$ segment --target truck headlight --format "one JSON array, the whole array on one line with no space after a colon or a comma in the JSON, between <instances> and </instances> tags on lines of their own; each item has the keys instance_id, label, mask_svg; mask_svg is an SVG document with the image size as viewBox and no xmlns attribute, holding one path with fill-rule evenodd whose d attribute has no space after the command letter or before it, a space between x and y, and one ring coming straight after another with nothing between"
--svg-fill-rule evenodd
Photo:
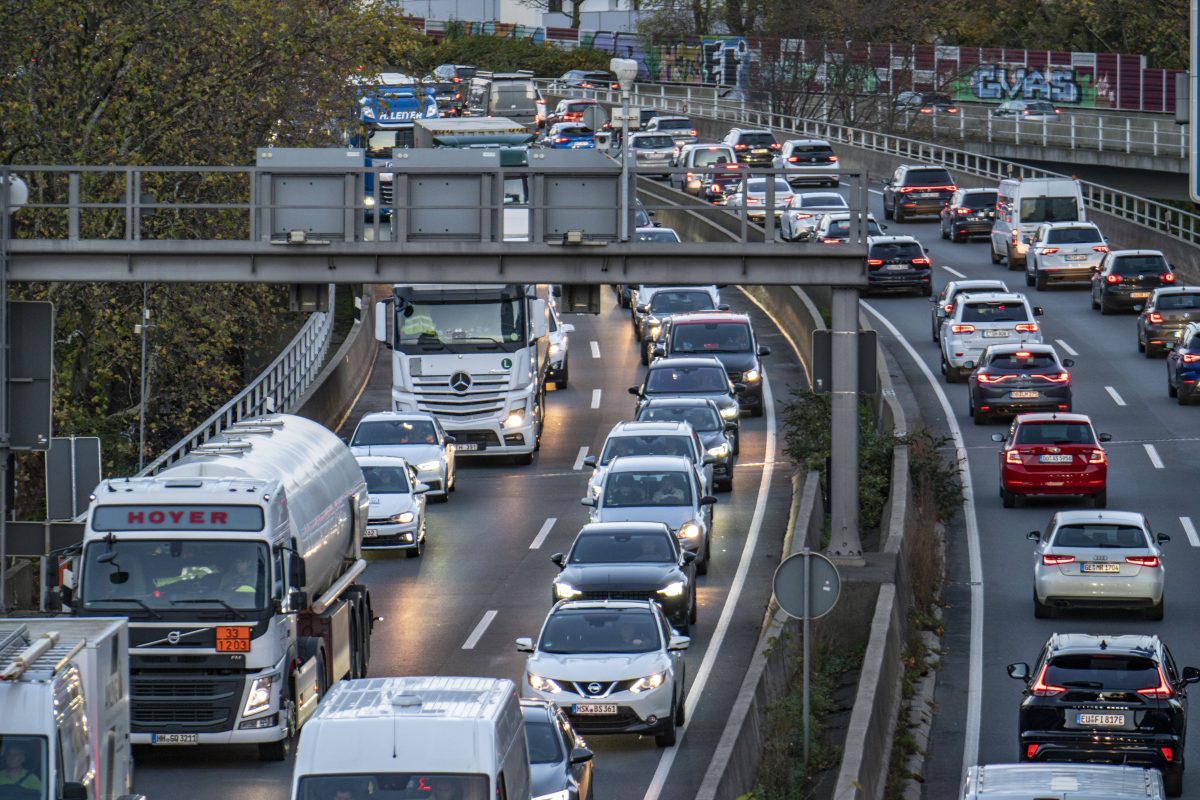
<instances>
[{"instance_id":1,"label":"truck headlight","mask_svg":"<svg viewBox=\"0 0 1200 800\"><path fill-rule=\"evenodd\" d=\"M413 511L405 511L390 517L389 522L393 524L407 524L413 522L415 518L415 515Z\"/></svg>"},{"instance_id":2,"label":"truck headlight","mask_svg":"<svg viewBox=\"0 0 1200 800\"><path fill-rule=\"evenodd\" d=\"M708 449L707 454L717 459L727 459L730 453L730 445L726 442L724 442L719 445Z\"/></svg>"},{"instance_id":3,"label":"truck headlight","mask_svg":"<svg viewBox=\"0 0 1200 800\"><path fill-rule=\"evenodd\" d=\"M364 197L364 206L367 208L373 208L375 205L375 200L372 195L368 195Z\"/></svg>"},{"instance_id":4,"label":"truck headlight","mask_svg":"<svg viewBox=\"0 0 1200 800\"><path fill-rule=\"evenodd\" d=\"M250 717L271 709L272 690L274 675L259 677L254 679L242 713L242 717Z\"/></svg>"},{"instance_id":5,"label":"truck headlight","mask_svg":"<svg viewBox=\"0 0 1200 800\"><path fill-rule=\"evenodd\" d=\"M651 691L660 687L665 683L666 677L666 672L658 672L651 675L638 679L630 686L629 691L636 694L647 691Z\"/></svg>"},{"instance_id":6,"label":"truck headlight","mask_svg":"<svg viewBox=\"0 0 1200 800\"><path fill-rule=\"evenodd\" d=\"M720 415L723 420L733 420L737 419L739 412L738 406L734 405L729 407L724 407L720 409Z\"/></svg>"},{"instance_id":7,"label":"truck headlight","mask_svg":"<svg viewBox=\"0 0 1200 800\"><path fill-rule=\"evenodd\" d=\"M510 411L503 424L503 428L510 429L517 428L523 425L525 417L525 411L522 407Z\"/></svg>"},{"instance_id":8,"label":"truck headlight","mask_svg":"<svg viewBox=\"0 0 1200 800\"><path fill-rule=\"evenodd\" d=\"M530 687L536 691L551 693L560 693L563 691L560 685L553 680L529 673L528 680Z\"/></svg>"},{"instance_id":9,"label":"truck headlight","mask_svg":"<svg viewBox=\"0 0 1200 800\"><path fill-rule=\"evenodd\" d=\"M699 537L701 533L701 528L696 522L687 522L680 526L677 532L677 537L683 539L694 539Z\"/></svg>"},{"instance_id":10,"label":"truck headlight","mask_svg":"<svg viewBox=\"0 0 1200 800\"><path fill-rule=\"evenodd\" d=\"M425 462L417 465L417 470L420 472L430 472L439 470L441 466L441 461L433 461Z\"/></svg>"},{"instance_id":11,"label":"truck headlight","mask_svg":"<svg viewBox=\"0 0 1200 800\"><path fill-rule=\"evenodd\" d=\"M761 378L760 370L751 368L753 369L748 370L743 373L743 381L747 383L757 383Z\"/></svg>"},{"instance_id":12,"label":"truck headlight","mask_svg":"<svg viewBox=\"0 0 1200 800\"><path fill-rule=\"evenodd\" d=\"M569 584L561 582L554 582L554 593L556 598L561 600L571 599L580 596L582 592Z\"/></svg>"},{"instance_id":13,"label":"truck headlight","mask_svg":"<svg viewBox=\"0 0 1200 800\"><path fill-rule=\"evenodd\" d=\"M673 581L656 593L669 598L674 598L682 596L684 592L685 584L683 581Z\"/></svg>"}]
</instances>

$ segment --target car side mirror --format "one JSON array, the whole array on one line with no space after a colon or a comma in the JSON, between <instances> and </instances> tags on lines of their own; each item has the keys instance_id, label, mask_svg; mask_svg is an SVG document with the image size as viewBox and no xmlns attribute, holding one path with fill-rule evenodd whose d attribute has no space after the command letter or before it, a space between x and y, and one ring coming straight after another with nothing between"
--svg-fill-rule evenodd
<instances>
[{"instance_id":1,"label":"car side mirror","mask_svg":"<svg viewBox=\"0 0 1200 800\"><path fill-rule=\"evenodd\" d=\"M733 386L734 393L737 394L744 393L747 389L746 384L738 382L740 383L734 383Z\"/></svg>"},{"instance_id":2,"label":"car side mirror","mask_svg":"<svg viewBox=\"0 0 1200 800\"><path fill-rule=\"evenodd\" d=\"M1075 363L1073 359L1065 359L1062 361L1062 365L1067 368L1074 367Z\"/></svg>"},{"instance_id":3,"label":"car side mirror","mask_svg":"<svg viewBox=\"0 0 1200 800\"><path fill-rule=\"evenodd\" d=\"M636 396L640 395L640 387L629 387L629 394Z\"/></svg>"},{"instance_id":4,"label":"car side mirror","mask_svg":"<svg viewBox=\"0 0 1200 800\"><path fill-rule=\"evenodd\" d=\"M596 455L587 455L583 460L583 465L589 467L596 468L598 461Z\"/></svg>"},{"instance_id":5,"label":"car side mirror","mask_svg":"<svg viewBox=\"0 0 1200 800\"><path fill-rule=\"evenodd\" d=\"M580 501L583 506L591 507L595 507L596 503L595 499L591 497L583 497Z\"/></svg>"},{"instance_id":6,"label":"car side mirror","mask_svg":"<svg viewBox=\"0 0 1200 800\"><path fill-rule=\"evenodd\" d=\"M1026 538L1031 541L1040 541L1040 532L1036 530L1032 530L1027 533Z\"/></svg>"},{"instance_id":7,"label":"car side mirror","mask_svg":"<svg viewBox=\"0 0 1200 800\"><path fill-rule=\"evenodd\" d=\"M528 637L520 637L515 640L516 648L518 652L533 652L533 646L532 639Z\"/></svg>"},{"instance_id":8,"label":"car side mirror","mask_svg":"<svg viewBox=\"0 0 1200 800\"><path fill-rule=\"evenodd\" d=\"M649 304L640 304L636 306L636 311L641 314L645 314L649 313Z\"/></svg>"},{"instance_id":9,"label":"car side mirror","mask_svg":"<svg viewBox=\"0 0 1200 800\"><path fill-rule=\"evenodd\" d=\"M562 333L567 334L573 333L575 330L575 326L570 323L564 323L560 325L560 329Z\"/></svg>"},{"instance_id":10,"label":"car side mirror","mask_svg":"<svg viewBox=\"0 0 1200 800\"><path fill-rule=\"evenodd\" d=\"M347 445L348 446L350 445L350 441L349 437L345 436L340 436L342 437L339 437L343 444Z\"/></svg>"},{"instance_id":11,"label":"car side mirror","mask_svg":"<svg viewBox=\"0 0 1200 800\"><path fill-rule=\"evenodd\" d=\"M716 306L716 310L721 311L729 311L730 309L729 303L728 305L723 303Z\"/></svg>"},{"instance_id":12,"label":"car side mirror","mask_svg":"<svg viewBox=\"0 0 1200 800\"><path fill-rule=\"evenodd\" d=\"M681 556L681 561L684 565L693 563L698 557L698 553L684 549Z\"/></svg>"},{"instance_id":13,"label":"car side mirror","mask_svg":"<svg viewBox=\"0 0 1200 800\"><path fill-rule=\"evenodd\" d=\"M570 757L570 761L571 765L580 765L591 761L594 757L594 753L590 749L583 747L577 747L572 750Z\"/></svg>"},{"instance_id":14,"label":"car side mirror","mask_svg":"<svg viewBox=\"0 0 1200 800\"><path fill-rule=\"evenodd\" d=\"M1161 533L1156 533L1156 542L1159 544L1163 544L1171 542L1171 537L1167 534Z\"/></svg>"},{"instance_id":15,"label":"car side mirror","mask_svg":"<svg viewBox=\"0 0 1200 800\"><path fill-rule=\"evenodd\" d=\"M1032 310L1034 315L1038 317L1045 315L1044 307L1038 306L1034 306Z\"/></svg>"},{"instance_id":16,"label":"car side mirror","mask_svg":"<svg viewBox=\"0 0 1200 800\"><path fill-rule=\"evenodd\" d=\"M764 345L759 345L757 352L757 356L762 357L769 356L771 353L771 347Z\"/></svg>"},{"instance_id":17,"label":"car side mirror","mask_svg":"<svg viewBox=\"0 0 1200 800\"><path fill-rule=\"evenodd\" d=\"M431 487L424 483L416 483L413 488L413 494L417 495L424 494L430 491Z\"/></svg>"},{"instance_id":18,"label":"car side mirror","mask_svg":"<svg viewBox=\"0 0 1200 800\"><path fill-rule=\"evenodd\" d=\"M1028 664L1021 662L1007 665L1007 671L1010 678L1028 681L1029 677L1029 668Z\"/></svg>"},{"instance_id":19,"label":"car side mirror","mask_svg":"<svg viewBox=\"0 0 1200 800\"><path fill-rule=\"evenodd\" d=\"M702 460L702 465L709 465L717 463L718 459L706 453Z\"/></svg>"},{"instance_id":20,"label":"car side mirror","mask_svg":"<svg viewBox=\"0 0 1200 800\"><path fill-rule=\"evenodd\" d=\"M995 442L1005 442L1005 436L999 433L995 433L991 435L991 440Z\"/></svg>"},{"instance_id":21,"label":"car side mirror","mask_svg":"<svg viewBox=\"0 0 1200 800\"><path fill-rule=\"evenodd\" d=\"M887 230L889 226L885 224L880 224L878 227L882 230Z\"/></svg>"},{"instance_id":22,"label":"car side mirror","mask_svg":"<svg viewBox=\"0 0 1200 800\"><path fill-rule=\"evenodd\" d=\"M1188 684L1200 682L1200 669L1190 666L1188 666L1183 669L1182 675L1184 683Z\"/></svg>"},{"instance_id":23,"label":"car side mirror","mask_svg":"<svg viewBox=\"0 0 1200 800\"><path fill-rule=\"evenodd\" d=\"M690 645L690 637L679 635L671 635L668 646L668 651L682 651L687 649Z\"/></svg>"},{"instance_id":24,"label":"car side mirror","mask_svg":"<svg viewBox=\"0 0 1200 800\"><path fill-rule=\"evenodd\" d=\"M974 361L968 360L963 363L963 368L970 370L974 369L976 365Z\"/></svg>"},{"instance_id":25,"label":"car side mirror","mask_svg":"<svg viewBox=\"0 0 1200 800\"><path fill-rule=\"evenodd\" d=\"M1097 436L1100 442L1108 442L1112 441L1112 435L1108 433L1101 433Z\"/></svg>"},{"instance_id":26,"label":"car side mirror","mask_svg":"<svg viewBox=\"0 0 1200 800\"><path fill-rule=\"evenodd\" d=\"M664 345L655 345L652 350L652 355L659 358L665 357L666 354Z\"/></svg>"},{"instance_id":27,"label":"car side mirror","mask_svg":"<svg viewBox=\"0 0 1200 800\"><path fill-rule=\"evenodd\" d=\"M713 505L717 503L717 498L713 496L702 496L699 501L699 505L706 506Z\"/></svg>"},{"instance_id":28,"label":"car side mirror","mask_svg":"<svg viewBox=\"0 0 1200 800\"><path fill-rule=\"evenodd\" d=\"M446 443L452 444L456 442L456 437L447 433L444 438Z\"/></svg>"},{"instance_id":29,"label":"car side mirror","mask_svg":"<svg viewBox=\"0 0 1200 800\"><path fill-rule=\"evenodd\" d=\"M733 422L727 422L724 427L725 433L736 433L738 430L738 424Z\"/></svg>"},{"instance_id":30,"label":"car side mirror","mask_svg":"<svg viewBox=\"0 0 1200 800\"><path fill-rule=\"evenodd\" d=\"M549 559L561 569L566 567L566 559L565 554L561 553L555 553Z\"/></svg>"}]
</instances>

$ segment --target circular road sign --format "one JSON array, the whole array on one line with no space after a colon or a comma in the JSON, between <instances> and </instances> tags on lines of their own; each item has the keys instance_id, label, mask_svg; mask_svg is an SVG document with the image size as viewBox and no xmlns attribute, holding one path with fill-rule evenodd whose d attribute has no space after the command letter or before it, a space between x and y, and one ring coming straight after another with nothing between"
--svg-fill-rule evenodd
<instances>
[{"instance_id":1,"label":"circular road sign","mask_svg":"<svg viewBox=\"0 0 1200 800\"><path fill-rule=\"evenodd\" d=\"M840 595L840 577L834 564L823 555L807 551L792 555L783 561L776 570L773 580L774 595L781 609L793 617L814 619L822 617L834 607ZM806 592L808 601L805 615L805 598Z\"/></svg>"}]
</instances>

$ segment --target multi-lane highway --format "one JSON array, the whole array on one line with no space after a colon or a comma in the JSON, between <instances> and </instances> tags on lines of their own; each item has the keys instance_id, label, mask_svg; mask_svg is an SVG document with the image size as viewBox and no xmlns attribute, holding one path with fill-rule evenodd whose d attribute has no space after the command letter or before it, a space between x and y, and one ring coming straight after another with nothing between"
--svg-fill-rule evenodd
<instances>
[{"instance_id":1,"label":"multi-lane highway","mask_svg":"<svg viewBox=\"0 0 1200 800\"><path fill-rule=\"evenodd\" d=\"M633 399L627 391L643 373L627 310L617 308L612 292L603 291L604 311L598 316L571 316L571 387L548 394L548 417L541 450L532 466L461 460L457 489L448 504L429 504L428 546L422 559L374 557L366 575L376 613L385 618L374 629L370 672L373 676L430 674L499 676L519 680L525 660L513 644L518 636L536 636L551 603L552 553L566 551L586 518L584 454L597 452L613 423L632 417ZM743 439L732 492L718 494L711 570L699 580L699 617L688 653L688 725L678 747L659 749L651 738L591 736L588 742L596 752L596 800L693 798L718 740L756 642L782 544L790 500L790 475L773 411L764 417L742 419ZM181 786L195 799L281 800L289 795L290 765L258 763L254 748L216 750L166 749L138 751L136 787L150 798L178 798ZM725 289L722 300L753 314L760 341L773 349L766 363L770 389L778 404L805 378L796 357L777 328L734 287ZM383 350L369 385L342 431L347 434L363 413L388 408L391 354Z\"/></svg>"}]
</instances>

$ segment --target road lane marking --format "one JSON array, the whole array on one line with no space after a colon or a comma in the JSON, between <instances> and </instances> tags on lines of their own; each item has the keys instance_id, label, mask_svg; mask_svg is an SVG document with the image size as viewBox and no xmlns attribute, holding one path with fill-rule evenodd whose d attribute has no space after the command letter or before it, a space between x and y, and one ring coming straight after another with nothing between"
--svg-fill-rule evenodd
<instances>
[{"instance_id":1,"label":"road lane marking","mask_svg":"<svg viewBox=\"0 0 1200 800\"><path fill-rule=\"evenodd\" d=\"M935 393L942 408L956 448L956 459L959 466L967 538L971 600L969 658L969 681L961 773L965 775L967 768L977 764L981 723L982 678L985 668L983 662L984 590L978 523L976 518L972 480L962 433L943 387L911 344L891 322L866 302L859 303L882 323L904 348L925 377Z\"/></svg>"},{"instance_id":2,"label":"road lane marking","mask_svg":"<svg viewBox=\"0 0 1200 800\"><path fill-rule=\"evenodd\" d=\"M946 265L942 265L941 268L942 269L959 278L965 279L968 276Z\"/></svg>"},{"instance_id":3,"label":"road lane marking","mask_svg":"<svg viewBox=\"0 0 1200 800\"><path fill-rule=\"evenodd\" d=\"M573 470L578 471L583 468L583 462L588 453L588 446L582 446L579 450L577 457L573 465Z\"/></svg>"},{"instance_id":4,"label":"road lane marking","mask_svg":"<svg viewBox=\"0 0 1200 800\"><path fill-rule=\"evenodd\" d=\"M598 409L600 406L602 391L601 389L594 389L592 393L591 406L589 406L593 409Z\"/></svg>"},{"instance_id":5,"label":"road lane marking","mask_svg":"<svg viewBox=\"0 0 1200 800\"><path fill-rule=\"evenodd\" d=\"M529 549L534 550L539 549L550 532L557 520L555 517L549 517L544 523L532 543L530 544Z\"/></svg>"},{"instance_id":6,"label":"road lane marking","mask_svg":"<svg viewBox=\"0 0 1200 800\"><path fill-rule=\"evenodd\" d=\"M775 461L776 439L773 399L768 376L763 376L763 404L766 411L766 426L765 461L753 515L741 556L720 617L693 683L687 694L685 705L686 724L677 729L677 745L664 751L643 800L658 800L688 729L695 717L695 710L711 673L741 595L757 543L769 496Z\"/></svg>"},{"instance_id":7,"label":"road lane marking","mask_svg":"<svg viewBox=\"0 0 1200 800\"><path fill-rule=\"evenodd\" d=\"M1062 339L1055 339L1056 343L1069 355L1077 357L1078 353Z\"/></svg>"},{"instance_id":8,"label":"road lane marking","mask_svg":"<svg viewBox=\"0 0 1200 800\"><path fill-rule=\"evenodd\" d=\"M488 627L497 615L497 610L488 610L472 632L461 649L468 650L474 649L476 645Z\"/></svg>"},{"instance_id":9,"label":"road lane marking","mask_svg":"<svg viewBox=\"0 0 1200 800\"><path fill-rule=\"evenodd\" d=\"M1117 405L1123 407L1127 405L1126 403L1113 386L1105 386L1105 390L1112 398Z\"/></svg>"},{"instance_id":10,"label":"road lane marking","mask_svg":"<svg viewBox=\"0 0 1200 800\"><path fill-rule=\"evenodd\" d=\"M1144 444L1143 446L1153 466L1157 469L1163 469L1166 467L1153 444Z\"/></svg>"},{"instance_id":11,"label":"road lane marking","mask_svg":"<svg viewBox=\"0 0 1200 800\"><path fill-rule=\"evenodd\" d=\"M1200 547L1200 537L1198 537L1196 529L1190 517L1180 516L1180 521L1185 533L1193 547Z\"/></svg>"},{"instance_id":12,"label":"road lane marking","mask_svg":"<svg viewBox=\"0 0 1200 800\"><path fill-rule=\"evenodd\" d=\"M598 359L600 358L600 354L599 343L593 340L590 343L591 354L593 358Z\"/></svg>"}]
</instances>

